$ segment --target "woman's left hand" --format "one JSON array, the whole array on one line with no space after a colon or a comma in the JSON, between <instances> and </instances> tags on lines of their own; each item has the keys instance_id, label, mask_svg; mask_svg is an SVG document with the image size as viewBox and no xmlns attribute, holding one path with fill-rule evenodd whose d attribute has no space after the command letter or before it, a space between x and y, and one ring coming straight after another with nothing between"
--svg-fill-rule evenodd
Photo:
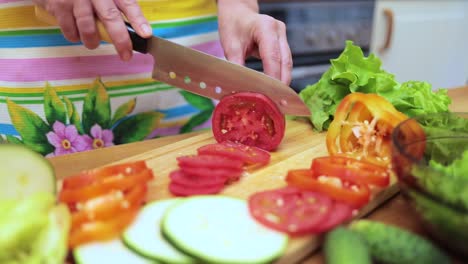
<instances>
[{"instance_id":1,"label":"woman's left hand","mask_svg":"<svg viewBox=\"0 0 468 264\"><path fill-rule=\"evenodd\" d=\"M284 23L267 15L259 14L257 0L218 0L218 13L220 38L226 58L230 61L239 64L244 65L246 58L253 56L261 59L265 74L280 80L285 84L289 85L291 81L292 57L291 52L286 35L286 27Z\"/></svg>"}]
</instances>

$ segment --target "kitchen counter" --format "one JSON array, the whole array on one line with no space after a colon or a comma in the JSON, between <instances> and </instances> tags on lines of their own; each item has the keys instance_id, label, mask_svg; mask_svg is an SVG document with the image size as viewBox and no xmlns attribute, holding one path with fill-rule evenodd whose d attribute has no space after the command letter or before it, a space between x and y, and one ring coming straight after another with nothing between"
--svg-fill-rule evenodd
<instances>
[{"instance_id":1,"label":"kitchen counter","mask_svg":"<svg viewBox=\"0 0 468 264\"><path fill-rule=\"evenodd\" d=\"M110 147L102 149L62 156L49 158L56 171L57 176L61 178L74 174L82 170L88 169L119 161L119 160L151 150L159 147L179 141L185 138L194 136L203 132L199 131L185 134L154 139L141 142ZM367 216L367 218L399 226L420 234L426 235L421 226L401 195L397 195L382 205ZM453 101L450 110L458 112L468 112L468 86L466 87L454 88L449 90L449 94ZM324 263L322 253L318 251L304 259L303 264L319 264Z\"/></svg>"}]
</instances>

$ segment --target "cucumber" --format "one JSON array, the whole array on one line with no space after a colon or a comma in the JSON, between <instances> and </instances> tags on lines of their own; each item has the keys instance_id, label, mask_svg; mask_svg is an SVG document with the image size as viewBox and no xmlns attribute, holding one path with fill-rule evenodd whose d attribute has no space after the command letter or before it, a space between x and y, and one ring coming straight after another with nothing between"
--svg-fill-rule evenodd
<instances>
[{"instance_id":1,"label":"cucumber","mask_svg":"<svg viewBox=\"0 0 468 264\"><path fill-rule=\"evenodd\" d=\"M56 179L54 169L48 160L38 153L22 145L12 144L0 144L0 199L13 199L22 198L40 192L56 193Z\"/></svg>"},{"instance_id":2,"label":"cucumber","mask_svg":"<svg viewBox=\"0 0 468 264\"><path fill-rule=\"evenodd\" d=\"M446 255L437 247L427 240L422 237L394 226L384 225L386 224L368 220L359 220L350 224L349 228L360 234L366 241L369 247L373 259L383 263L392 264L438 264L451 263L450 258Z\"/></svg>"},{"instance_id":3,"label":"cucumber","mask_svg":"<svg viewBox=\"0 0 468 264\"><path fill-rule=\"evenodd\" d=\"M339 226L326 234L324 244L324 250L326 262L328 264L340 264L344 263L351 264L372 264L372 259L368 247L366 243L359 234L355 232L344 227Z\"/></svg>"},{"instance_id":4,"label":"cucumber","mask_svg":"<svg viewBox=\"0 0 468 264\"><path fill-rule=\"evenodd\" d=\"M106 263L119 264L158 264L158 262L147 259L142 257L126 247L120 239L113 240L102 242L96 242L82 245L77 247L73 251L74 260L79 264L102 264Z\"/></svg>"},{"instance_id":5,"label":"cucumber","mask_svg":"<svg viewBox=\"0 0 468 264\"><path fill-rule=\"evenodd\" d=\"M203 263L241 263L245 264L254 263L265 263L273 261L283 254L288 244L288 236L284 234L268 228L257 222L249 213L247 202L244 200L222 196L199 195L187 198L169 208L163 217L161 225L163 234L177 248L198 259Z\"/></svg>"},{"instance_id":6,"label":"cucumber","mask_svg":"<svg viewBox=\"0 0 468 264\"><path fill-rule=\"evenodd\" d=\"M196 260L189 256L181 252L175 248L162 236L160 227L161 219L168 208L180 201L177 197L173 199L163 200L150 203L144 207L130 226L123 232L123 241L125 245L140 255L166 263L188 264L192 263L196 263Z\"/></svg>"}]
</instances>

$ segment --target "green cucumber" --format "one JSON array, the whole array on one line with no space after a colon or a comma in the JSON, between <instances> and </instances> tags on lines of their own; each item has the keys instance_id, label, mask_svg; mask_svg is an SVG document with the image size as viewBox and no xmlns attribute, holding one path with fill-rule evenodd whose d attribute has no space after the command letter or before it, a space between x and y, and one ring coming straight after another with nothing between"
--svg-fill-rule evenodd
<instances>
[{"instance_id":1,"label":"green cucumber","mask_svg":"<svg viewBox=\"0 0 468 264\"><path fill-rule=\"evenodd\" d=\"M199 260L203 263L242 263L246 264L253 263L268 263L280 257L284 252L288 243L288 236L284 234L268 228L259 223L250 215L247 202L244 200L222 196L199 195L187 198L169 208L163 217L161 225L163 234L174 246Z\"/></svg>"},{"instance_id":2,"label":"green cucumber","mask_svg":"<svg viewBox=\"0 0 468 264\"><path fill-rule=\"evenodd\" d=\"M122 239L126 246L135 251L137 254L166 263L189 264L196 263L196 260L173 247L161 234L160 224L163 216L168 208L181 201L177 198L165 200L156 201L146 205L144 207L130 226L124 231Z\"/></svg>"},{"instance_id":3,"label":"green cucumber","mask_svg":"<svg viewBox=\"0 0 468 264\"><path fill-rule=\"evenodd\" d=\"M42 192L47 192L55 194L56 190L56 179L54 169L48 160L38 153L22 145L12 144L0 144L0 199L13 199L26 197L35 193Z\"/></svg>"},{"instance_id":4,"label":"green cucumber","mask_svg":"<svg viewBox=\"0 0 468 264\"><path fill-rule=\"evenodd\" d=\"M74 261L75 260L77 264L102 264L106 263L119 264L158 264L158 262L147 259L142 257L126 247L119 238L115 240L113 240L102 242L98 242L90 243L79 246L73 250Z\"/></svg>"},{"instance_id":5,"label":"green cucumber","mask_svg":"<svg viewBox=\"0 0 468 264\"><path fill-rule=\"evenodd\" d=\"M334 229L326 234L324 244L323 246L325 255L326 263L329 264L340 264L344 263L351 264L372 264L372 259L368 247L366 243L359 234L349 229L340 226Z\"/></svg>"},{"instance_id":6,"label":"green cucumber","mask_svg":"<svg viewBox=\"0 0 468 264\"><path fill-rule=\"evenodd\" d=\"M349 228L358 233L364 238L369 247L373 259L383 263L392 264L440 264L451 263L450 258L442 251L428 240L420 236L394 226L387 225L382 223L368 220L359 220L350 224Z\"/></svg>"}]
</instances>

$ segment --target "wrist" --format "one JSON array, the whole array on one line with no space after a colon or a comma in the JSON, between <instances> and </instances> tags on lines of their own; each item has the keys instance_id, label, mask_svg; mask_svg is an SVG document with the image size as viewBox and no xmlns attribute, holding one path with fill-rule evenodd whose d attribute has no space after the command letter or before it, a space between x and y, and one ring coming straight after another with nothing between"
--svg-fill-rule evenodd
<instances>
[{"instance_id":1,"label":"wrist","mask_svg":"<svg viewBox=\"0 0 468 264\"><path fill-rule=\"evenodd\" d=\"M228 8L228 10L232 10L240 7L247 8L252 11L257 13L259 12L259 8L258 1L256 0L217 0L218 8L221 9Z\"/></svg>"}]
</instances>

